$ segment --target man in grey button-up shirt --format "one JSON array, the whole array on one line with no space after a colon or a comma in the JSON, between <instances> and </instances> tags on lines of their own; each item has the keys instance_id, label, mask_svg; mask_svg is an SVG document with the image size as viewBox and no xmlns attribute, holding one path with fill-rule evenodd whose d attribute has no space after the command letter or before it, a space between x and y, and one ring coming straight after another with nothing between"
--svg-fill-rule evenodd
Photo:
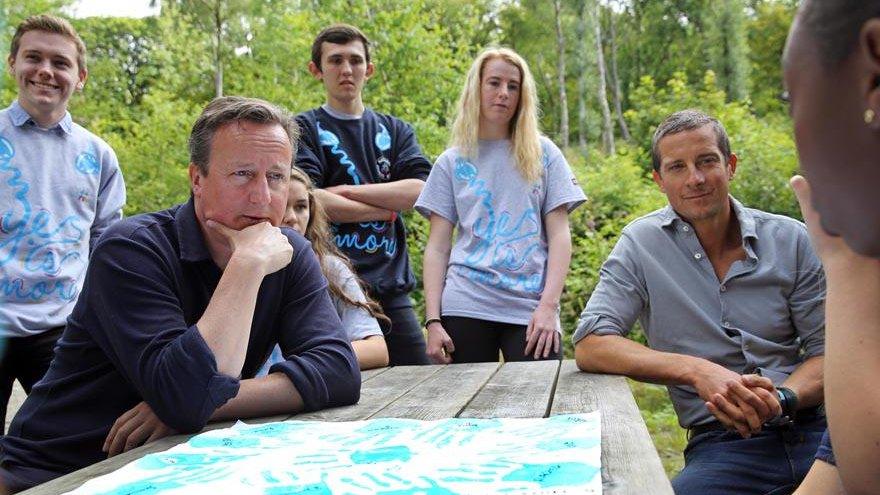
<instances>
[{"instance_id":1,"label":"man in grey button-up shirt","mask_svg":"<svg viewBox=\"0 0 880 495\"><path fill-rule=\"evenodd\" d=\"M585 309L574 336L578 366L586 371L622 374L645 381L666 384L682 427L691 429L691 440L686 455L686 467L673 483L677 493L764 493L795 487L806 473L821 436L824 418L814 410L822 403L822 356L824 352L824 276L803 224L793 219L746 208L727 193L737 162L720 122L694 110L675 113L659 126L654 138L654 179L668 198L670 205L628 224L600 273L600 280ZM644 329L648 347L624 338L638 318Z\"/></svg>"}]
</instances>

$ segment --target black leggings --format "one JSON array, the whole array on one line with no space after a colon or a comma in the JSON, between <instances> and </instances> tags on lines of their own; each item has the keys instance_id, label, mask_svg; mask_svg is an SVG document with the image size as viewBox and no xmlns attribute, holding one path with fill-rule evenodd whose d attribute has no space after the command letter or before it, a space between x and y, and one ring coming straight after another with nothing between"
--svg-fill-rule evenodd
<instances>
[{"instance_id":1,"label":"black leggings","mask_svg":"<svg viewBox=\"0 0 880 495\"><path fill-rule=\"evenodd\" d=\"M457 316L442 316L442 325L452 340L456 350L451 355L453 363L484 362L498 362L500 350L505 361L531 361L536 359L524 354L526 343L525 337L527 326L522 325L496 322ZM551 350L549 356L538 360L555 360L560 358L560 353Z\"/></svg>"}]
</instances>

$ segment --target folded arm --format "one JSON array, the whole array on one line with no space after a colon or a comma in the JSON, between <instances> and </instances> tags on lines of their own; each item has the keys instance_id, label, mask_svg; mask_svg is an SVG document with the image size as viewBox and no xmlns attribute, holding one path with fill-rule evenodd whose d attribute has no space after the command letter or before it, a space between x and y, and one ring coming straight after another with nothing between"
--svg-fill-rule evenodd
<instances>
[{"instance_id":1,"label":"folded arm","mask_svg":"<svg viewBox=\"0 0 880 495\"><path fill-rule=\"evenodd\" d=\"M323 189L317 189L313 192L325 210L330 221L337 223L348 223L382 221L388 221L391 219L393 210L386 208L375 206L358 200L350 199L342 195Z\"/></svg>"},{"instance_id":2,"label":"folded arm","mask_svg":"<svg viewBox=\"0 0 880 495\"><path fill-rule=\"evenodd\" d=\"M341 185L328 188L326 190L355 201L394 211L404 211L412 208L424 186L424 181L412 178L392 182L357 185Z\"/></svg>"}]
</instances>

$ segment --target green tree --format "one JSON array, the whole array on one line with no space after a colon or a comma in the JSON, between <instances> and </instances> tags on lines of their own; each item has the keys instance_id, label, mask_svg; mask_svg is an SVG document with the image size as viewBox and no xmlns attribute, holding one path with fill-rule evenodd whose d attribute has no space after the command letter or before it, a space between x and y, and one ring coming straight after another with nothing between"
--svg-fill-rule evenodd
<instances>
[{"instance_id":1,"label":"green tree","mask_svg":"<svg viewBox=\"0 0 880 495\"><path fill-rule=\"evenodd\" d=\"M712 8L708 10L706 35L704 41L709 57L709 68L715 72L718 78L719 86L724 89L730 99L735 100L744 100L748 95L748 88L750 67L748 57L749 48L748 44L745 6L743 0L720 0L713 3Z\"/></svg>"},{"instance_id":2,"label":"green tree","mask_svg":"<svg viewBox=\"0 0 880 495\"><path fill-rule=\"evenodd\" d=\"M782 79L781 60L786 38L796 9L796 1L773 1L762 0L755 2L752 15L747 24L747 36L750 47L749 62L752 67L750 81L751 97L755 111L760 115L776 114L784 113L784 104L780 97L784 90Z\"/></svg>"}]
</instances>

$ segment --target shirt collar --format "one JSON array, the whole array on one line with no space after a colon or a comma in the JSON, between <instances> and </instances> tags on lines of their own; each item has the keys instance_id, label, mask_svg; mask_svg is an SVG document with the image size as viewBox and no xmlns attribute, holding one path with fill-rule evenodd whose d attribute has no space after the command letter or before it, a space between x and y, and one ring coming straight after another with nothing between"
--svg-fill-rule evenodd
<instances>
[{"instance_id":1,"label":"shirt collar","mask_svg":"<svg viewBox=\"0 0 880 495\"><path fill-rule=\"evenodd\" d=\"M758 239L758 237L754 215L737 200L733 197L729 196L732 207L732 211L739 222L743 244L750 258L757 258L751 245L751 241ZM677 222L685 222L668 203L667 206L661 210L659 215L661 227L668 227L672 226Z\"/></svg>"},{"instance_id":2,"label":"shirt collar","mask_svg":"<svg viewBox=\"0 0 880 495\"><path fill-rule=\"evenodd\" d=\"M37 126L36 122L33 119L16 99L8 108L13 125L17 127L21 127L27 124ZM73 127L72 117L69 112L65 112L64 117L57 123L47 130L57 130L59 129L68 135L72 133Z\"/></svg>"},{"instance_id":3,"label":"shirt collar","mask_svg":"<svg viewBox=\"0 0 880 495\"><path fill-rule=\"evenodd\" d=\"M178 208L174 215L178 238L178 246L181 260L195 262L210 259L212 258L208 249L198 221L195 214L194 205L194 201L191 195L189 200Z\"/></svg>"}]
</instances>

